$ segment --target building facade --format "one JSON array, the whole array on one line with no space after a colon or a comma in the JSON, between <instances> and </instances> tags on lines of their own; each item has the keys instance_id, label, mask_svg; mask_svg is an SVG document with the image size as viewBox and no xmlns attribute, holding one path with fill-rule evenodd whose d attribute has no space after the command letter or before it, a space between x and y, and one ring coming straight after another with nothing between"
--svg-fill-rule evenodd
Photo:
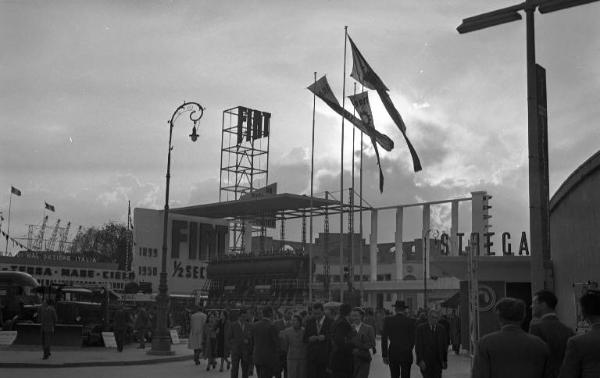
<instances>
[{"instance_id":1,"label":"building facade","mask_svg":"<svg viewBox=\"0 0 600 378\"><path fill-rule=\"evenodd\" d=\"M566 179L553 196L550 202L551 257L554 271L554 287L559 301L557 309L558 315L565 323L574 328L579 328L583 327L578 301L583 291L589 288L597 288L600 281L600 150L582 164Z\"/></svg>"},{"instance_id":2,"label":"building facade","mask_svg":"<svg viewBox=\"0 0 600 378\"><path fill-rule=\"evenodd\" d=\"M192 295L200 291L207 290L207 269L209 259L225 254L229 246L228 221L221 219L194 217L171 213L168 218L167 237L167 262L166 266L169 294L179 294ZM161 266L163 234L163 210L136 208L134 212L134 248L132 260L132 270L135 274L140 285L150 285L152 292L157 293Z\"/></svg>"}]
</instances>

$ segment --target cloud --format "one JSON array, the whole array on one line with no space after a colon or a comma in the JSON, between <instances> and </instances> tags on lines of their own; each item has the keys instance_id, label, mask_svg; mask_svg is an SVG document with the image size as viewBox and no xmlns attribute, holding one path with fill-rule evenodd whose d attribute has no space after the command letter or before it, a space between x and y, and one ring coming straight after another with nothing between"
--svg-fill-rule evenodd
<instances>
[{"instance_id":1,"label":"cloud","mask_svg":"<svg viewBox=\"0 0 600 378\"><path fill-rule=\"evenodd\" d=\"M376 206L464 196L473 190L488 189L494 196L494 215L497 229L527 227L528 211L527 123L523 23L513 23L459 36L455 29L461 19L506 5L499 0L487 3L460 1L415 4L384 1L374 4L352 0L345 8L334 2L282 2L278 1L233 3L196 2L114 3L76 3L59 0L51 3L1 2L3 54L0 58L0 121L0 189L14 185L25 191L14 203L12 224L23 236L25 224L39 222L44 199L58 206L56 215L86 226L124 218L127 198L136 206L162 208L169 116L184 100L197 101L207 108L200 127L201 138L193 145L187 137L191 124L182 118L174 126L171 187L171 206L218 201L220 150L224 110L239 105L272 112L269 182L278 181L281 191L308 193L313 97L306 88L313 80L313 73L326 74L337 97L342 101L343 25L349 25L350 35L390 90L391 97L407 123L408 134L423 162L424 170L414 175L408 151L401 135L376 96L371 98L376 126L396 141L395 150L381 153L386 180L385 193L380 196L374 151L365 140L365 197ZM545 15L537 17L537 59L547 70L551 192L584 160L598 150L600 83L596 70L600 40L597 3L561 12L561 16ZM340 117L317 101L315 136L315 192L339 191ZM344 187L350 182L352 128L345 128ZM431 221L441 226L447 225L448 211L439 208ZM6 217L9 195L3 195L0 202ZM352 79L346 79L346 95L352 91Z\"/></svg>"}]
</instances>

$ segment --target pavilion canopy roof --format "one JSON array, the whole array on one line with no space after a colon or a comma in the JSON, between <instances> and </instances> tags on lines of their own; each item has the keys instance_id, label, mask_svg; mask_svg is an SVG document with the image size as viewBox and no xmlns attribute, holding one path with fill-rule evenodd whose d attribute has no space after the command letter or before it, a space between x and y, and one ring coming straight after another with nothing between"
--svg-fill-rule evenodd
<instances>
[{"instance_id":1,"label":"pavilion canopy roof","mask_svg":"<svg viewBox=\"0 0 600 378\"><path fill-rule=\"evenodd\" d=\"M192 216L212 218L219 218L264 219L274 218L279 219L283 218L288 219L299 218L304 215L308 216L312 213L313 216L323 215L327 212L331 215L339 212L343 209L346 213L350 208L350 204L345 204L342 206L338 200L313 197L311 202L311 196L286 193L281 194L267 195L260 197L198 205L173 209L170 210L171 213ZM355 211L359 211L359 206L355 204Z\"/></svg>"}]
</instances>

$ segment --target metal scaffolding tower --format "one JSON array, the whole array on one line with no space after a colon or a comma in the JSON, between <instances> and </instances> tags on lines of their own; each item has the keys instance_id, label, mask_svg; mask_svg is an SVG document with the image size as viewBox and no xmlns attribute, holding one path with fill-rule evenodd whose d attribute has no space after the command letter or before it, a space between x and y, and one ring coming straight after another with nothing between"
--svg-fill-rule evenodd
<instances>
[{"instance_id":1,"label":"metal scaffolding tower","mask_svg":"<svg viewBox=\"0 0 600 378\"><path fill-rule=\"evenodd\" d=\"M241 106L223 110L219 197L219 201L229 201L242 199L246 196L251 196L257 189L267 187L268 182L269 149L270 133L270 125L271 113L256 110ZM239 219L234 219L230 226L230 234L232 238L230 248L230 253L239 253L245 250L249 250L250 246L245 245L244 240L251 240L251 238L245 238L244 233L253 232L255 225L263 236L265 233L266 222L258 225L245 224Z\"/></svg>"}]
</instances>

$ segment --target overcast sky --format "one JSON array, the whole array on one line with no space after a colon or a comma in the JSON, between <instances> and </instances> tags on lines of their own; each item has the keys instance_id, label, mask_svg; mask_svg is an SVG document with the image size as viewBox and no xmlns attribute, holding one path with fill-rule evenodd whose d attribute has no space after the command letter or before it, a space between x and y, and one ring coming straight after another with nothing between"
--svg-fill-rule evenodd
<instances>
[{"instance_id":1,"label":"overcast sky","mask_svg":"<svg viewBox=\"0 0 600 378\"><path fill-rule=\"evenodd\" d=\"M49 223L71 221L74 227L100 225L109 221L126 221L128 199L134 207L162 208L164 201L164 182L168 135L167 120L183 100L196 101L206 107L197 143L189 142L190 125L183 118L175 125L172 176L171 207L217 201L222 110L242 105L272 113L270 182L279 182L279 192L308 193L313 95L305 88L313 82L313 73L325 74L341 103L343 70L344 24L362 53L390 89L391 97L406 121L408 134L421 158L424 171L414 174L405 143L377 97L371 94L376 127L396 141L392 153L381 151L386 180L384 195L378 194L377 173L372 149L366 149L365 198L374 206L463 197L473 190L488 190L493 196L493 222L495 232L528 230L528 181L525 58L525 23L520 21L460 36L455 30L463 18L511 5L511 1L235 1L0 1L0 193L0 208L7 217L11 184L23 191L22 197L13 197L11 234L24 237L27 225L41 223L44 200L57 208ZM600 148L600 83L600 4L592 4L544 15L536 14L537 61L547 69L551 195L574 169ZM317 101L316 192L339 190L340 117ZM419 211L407 214L408 239L418 236ZM433 209L441 228L448 219L447 209ZM346 163L351 157L351 139L347 139ZM347 78L347 95L352 91L353 79ZM393 240L391 234L381 234L383 241ZM352 66L348 53L348 75Z\"/></svg>"}]
</instances>

